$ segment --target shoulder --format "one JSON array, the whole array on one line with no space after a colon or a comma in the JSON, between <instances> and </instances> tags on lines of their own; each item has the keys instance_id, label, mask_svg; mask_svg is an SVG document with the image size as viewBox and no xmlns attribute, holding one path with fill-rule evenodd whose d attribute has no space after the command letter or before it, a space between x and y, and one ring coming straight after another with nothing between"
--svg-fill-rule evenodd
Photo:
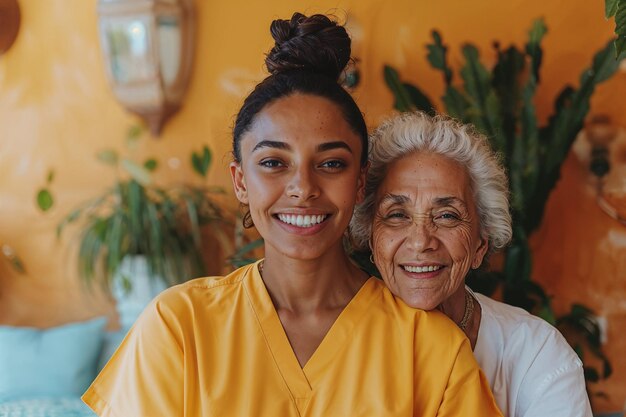
<instances>
[{"instance_id":1,"label":"shoulder","mask_svg":"<svg viewBox=\"0 0 626 417\"><path fill-rule=\"evenodd\" d=\"M157 314L163 318L179 321L194 315L200 310L204 311L216 309L221 305L236 297L238 293L242 291L242 283L251 271L255 264L251 264L240 268L225 276L216 276L197 278L169 288L158 295L147 308L145 313Z\"/></svg>"},{"instance_id":2,"label":"shoulder","mask_svg":"<svg viewBox=\"0 0 626 417\"><path fill-rule=\"evenodd\" d=\"M404 303L399 297L394 296L391 292L380 280L376 280L380 294L378 304L374 304L374 309L381 309L386 320L392 321L394 326L403 328L407 332L412 333L416 346L420 347L419 351L431 354L435 351L443 355L455 356L460 347L466 339L464 334L453 321L441 312L436 310L428 311L413 308Z\"/></svg>"},{"instance_id":3,"label":"shoulder","mask_svg":"<svg viewBox=\"0 0 626 417\"><path fill-rule=\"evenodd\" d=\"M474 353L498 397L497 386L505 384L509 403L515 398L517 410L532 406L540 398L548 398L552 394L557 396L556 401L563 401L567 394L556 395L566 387L571 392L584 392L584 381L581 360L557 329L544 320L529 313L522 309L499 302L482 295L476 294L482 310L482 314L478 340Z\"/></svg>"},{"instance_id":4,"label":"shoulder","mask_svg":"<svg viewBox=\"0 0 626 417\"><path fill-rule=\"evenodd\" d=\"M522 309L492 299L480 294L474 294L479 302L482 310L480 338L493 339L492 342L500 341L506 346L506 350L512 350L514 354L530 354L540 352L556 359L568 359L576 363L580 362L578 358L559 331L549 323L539 317L533 315Z\"/></svg>"},{"instance_id":5,"label":"shoulder","mask_svg":"<svg viewBox=\"0 0 626 417\"><path fill-rule=\"evenodd\" d=\"M184 299L194 299L201 296L221 296L239 288L246 277L254 266L253 264L242 267L225 276L214 276L198 278L170 287L158 295L155 299L157 302L166 304L175 303L179 300Z\"/></svg>"}]
</instances>

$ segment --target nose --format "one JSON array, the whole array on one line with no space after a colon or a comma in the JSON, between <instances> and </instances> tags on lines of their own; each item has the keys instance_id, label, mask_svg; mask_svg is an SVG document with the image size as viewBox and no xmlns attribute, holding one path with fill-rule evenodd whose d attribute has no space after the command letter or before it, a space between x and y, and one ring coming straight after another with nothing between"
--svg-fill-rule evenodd
<instances>
[{"instance_id":1,"label":"nose","mask_svg":"<svg viewBox=\"0 0 626 417\"><path fill-rule=\"evenodd\" d=\"M319 197L320 193L320 188L315 175L308 167L301 167L295 171L286 188L285 192L289 197L305 201Z\"/></svg>"},{"instance_id":2,"label":"nose","mask_svg":"<svg viewBox=\"0 0 626 417\"><path fill-rule=\"evenodd\" d=\"M407 244L414 250L418 252L424 252L436 250L439 244L439 241L436 235L436 227L434 224L430 215L419 215L415 217L413 222L408 231Z\"/></svg>"}]
</instances>

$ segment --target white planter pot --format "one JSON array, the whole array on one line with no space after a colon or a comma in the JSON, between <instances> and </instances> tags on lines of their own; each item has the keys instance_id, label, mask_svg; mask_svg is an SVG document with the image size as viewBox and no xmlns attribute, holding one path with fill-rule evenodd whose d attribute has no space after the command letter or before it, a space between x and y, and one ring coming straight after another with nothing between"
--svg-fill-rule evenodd
<instances>
[{"instance_id":1,"label":"white planter pot","mask_svg":"<svg viewBox=\"0 0 626 417\"><path fill-rule=\"evenodd\" d=\"M151 302L154 297L167 288L167 286L163 278L156 276L150 276L146 259L142 256L126 256L123 260L114 278L112 288L112 294L116 301L116 307L119 317L120 323L123 329L128 329L136 320L147 305ZM129 283L130 287L124 284L125 280Z\"/></svg>"}]
</instances>

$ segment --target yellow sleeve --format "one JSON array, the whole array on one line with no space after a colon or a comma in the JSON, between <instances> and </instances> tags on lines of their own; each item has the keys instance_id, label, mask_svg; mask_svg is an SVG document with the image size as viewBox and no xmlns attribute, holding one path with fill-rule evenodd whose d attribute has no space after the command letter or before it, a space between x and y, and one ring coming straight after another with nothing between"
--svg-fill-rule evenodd
<instances>
[{"instance_id":1,"label":"yellow sleeve","mask_svg":"<svg viewBox=\"0 0 626 417\"><path fill-rule=\"evenodd\" d=\"M175 315L164 302L157 299L150 304L142 314L111 359L83 396L83 401L101 417L129 417L133 416L168 417L183 415L184 375L182 342Z\"/></svg>"},{"instance_id":2,"label":"yellow sleeve","mask_svg":"<svg viewBox=\"0 0 626 417\"><path fill-rule=\"evenodd\" d=\"M479 367L474 357L468 340L464 339L461 344L451 371L437 416L442 417L475 416L488 417L492 416L503 417L496 404L486 379Z\"/></svg>"}]
</instances>

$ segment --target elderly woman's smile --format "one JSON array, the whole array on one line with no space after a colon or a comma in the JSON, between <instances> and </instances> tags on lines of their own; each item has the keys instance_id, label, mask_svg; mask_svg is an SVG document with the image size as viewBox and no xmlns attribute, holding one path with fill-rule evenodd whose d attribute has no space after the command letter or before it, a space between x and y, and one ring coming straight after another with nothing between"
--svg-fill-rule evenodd
<instances>
[{"instance_id":1,"label":"elderly woman's smile","mask_svg":"<svg viewBox=\"0 0 626 417\"><path fill-rule=\"evenodd\" d=\"M462 297L464 279L469 269L480 265L487 249L486 240L480 238L478 218L467 172L456 162L438 154L419 152L408 155L392 163L377 193L376 210L373 227L373 254L389 289L414 308L434 309L460 289Z\"/></svg>"}]
</instances>

